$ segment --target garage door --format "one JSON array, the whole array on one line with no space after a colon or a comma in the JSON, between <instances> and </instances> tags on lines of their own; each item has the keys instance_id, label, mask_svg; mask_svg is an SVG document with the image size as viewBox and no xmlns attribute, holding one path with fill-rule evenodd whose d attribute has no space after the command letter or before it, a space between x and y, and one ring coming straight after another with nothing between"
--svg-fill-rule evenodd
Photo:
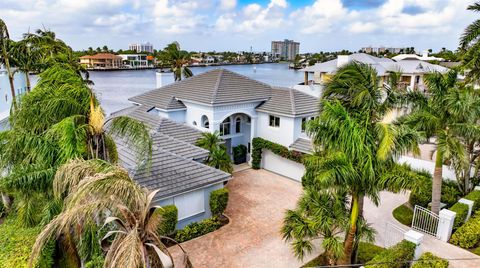
<instances>
[{"instance_id":1,"label":"garage door","mask_svg":"<svg viewBox=\"0 0 480 268\"><path fill-rule=\"evenodd\" d=\"M262 159L262 168L278 174L295 180L300 181L302 177L305 172L305 169L303 165L298 163L281 157L275 154L268 150L263 150Z\"/></svg>"}]
</instances>

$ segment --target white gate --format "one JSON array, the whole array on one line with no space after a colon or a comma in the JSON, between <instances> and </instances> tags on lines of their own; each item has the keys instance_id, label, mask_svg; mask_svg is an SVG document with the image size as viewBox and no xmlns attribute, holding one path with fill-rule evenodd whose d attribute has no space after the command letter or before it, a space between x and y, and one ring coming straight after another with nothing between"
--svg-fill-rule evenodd
<instances>
[{"instance_id":1,"label":"white gate","mask_svg":"<svg viewBox=\"0 0 480 268\"><path fill-rule=\"evenodd\" d=\"M395 245L400 242L404 239L405 234L408 230L394 224L390 222L386 222L385 227L384 245L385 249Z\"/></svg>"},{"instance_id":2,"label":"white gate","mask_svg":"<svg viewBox=\"0 0 480 268\"><path fill-rule=\"evenodd\" d=\"M439 216L427 209L417 205L415 205L414 213L413 218L412 225L412 229L417 230L435 237L438 238L437 232L439 223Z\"/></svg>"}]
</instances>

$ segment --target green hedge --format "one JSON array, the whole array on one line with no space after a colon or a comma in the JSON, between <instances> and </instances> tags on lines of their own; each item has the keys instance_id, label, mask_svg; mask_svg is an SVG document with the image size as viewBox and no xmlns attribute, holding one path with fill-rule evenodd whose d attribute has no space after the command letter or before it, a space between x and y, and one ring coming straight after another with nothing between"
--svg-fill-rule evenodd
<instances>
[{"instance_id":1,"label":"green hedge","mask_svg":"<svg viewBox=\"0 0 480 268\"><path fill-rule=\"evenodd\" d=\"M414 243L404 240L392 247L383 251L379 254L374 257L371 261L367 262L366 267L385 268L398 268L409 267L408 262L413 260L416 246Z\"/></svg>"},{"instance_id":2,"label":"green hedge","mask_svg":"<svg viewBox=\"0 0 480 268\"><path fill-rule=\"evenodd\" d=\"M32 248L35 242L37 236L41 230L40 228L22 228L16 225L13 219L8 219L2 224L0 224L0 267L28 267L28 262ZM54 241L50 241L46 246L41 253L41 257L35 267L42 268L52 267L54 262L53 255L54 255L55 245Z\"/></svg>"},{"instance_id":3,"label":"green hedge","mask_svg":"<svg viewBox=\"0 0 480 268\"><path fill-rule=\"evenodd\" d=\"M450 263L446 260L436 256L429 252L424 252L420 257L411 268L448 268L449 264Z\"/></svg>"},{"instance_id":4,"label":"green hedge","mask_svg":"<svg viewBox=\"0 0 480 268\"><path fill-rule=\"evenodd\" d=\"M463 198L473 201L474 203L472 211L477 211L480 207L480 191L476 190L478 191L473 191L468 194Z\"/></svg>"},{"instance_id":5,"label":"green hedge","mask_svg":"<svg viewBox=\"0 0 480 268\"><path fill-rule=\"evenodd\" d=\"M252 140L252 169L260 169L262 156L262 149L268 149L273 153L282 157L299 163L303 163L303 158L304 154L296 151L292 151L287 148L288 147L257 137Z\"/></svg>"},{"instance_id":6,"label":"green hedge","mask_svg":"<svg viewBox=\"0 0 480 268\"><path fill-rule=\"evenodd\" d=\"M413 210L404 204L394 209L392 213L393 217L401 223L407 226L411 226L413 218Z\"/></svg>"},{"instance_id":7,"label":"green hedge","mask_svg":"<svg viewBox=\"0 0 480 268\"><path fill-rule=\"evenodd\" d=\"M431 201L432 187L432 180L426 176L425 178L418 182L418 184L412 190L410 194L409 201L412 207L418 205L428 209L428 205ZM441 202L446 204L448 207L452 206L462 197L462 193L460 191L456 182L452 181L443 181L442 186L442 191Z\"/></svg>"},{"instance_id":8,"label":"green hedge","mask_svg":"<svg viewBox=\"0 0 480 268\"><path fill-rule=\"evenodd\" d=\"M158 229L160 235L166 236L170 236L174 234L176 229L176 225L178 221L178 210L176 206L174 205L169 205L162 207L161 213L162 217L162 221Z\"/></svg>"},{"instance_id":9,"label":"green hedge","mask_svg":"<svg viewBox=\"0 0 480 268\"><path fill-rule=\"evenodd\" d=\"M468 214L469 207L465 204L456 202L452 207L451 207L448 209L454 212L456 212L456 215L453 226L453 229L457 229L466 222L465 221L465 220Z\"/></svg>"},{"instance_id":10,"label":"green hedge","mask_svg":"<svg viewBox=\"0 0 480 268\"><path fill-rule=\"evenodd\" d=\"M181 243L206 234L216 230L222 226L222 224L218 219L214 218L210 218L199 222L194 222L186 226L184 229L177 231L175 238L177 242Z\"/></svg>"},{"instance_id":11,"label":"green hedge","mask_svg":"<svg viewBox=\"0 0 480 268\"><path fill-rule=\"evenodd\" d=\"M229 193L227 189L225 188L221 188L210 193L209 203L211 212L213 216L218 216L222 215L225 210L227 206L229 197Z\"/></svg>"},{"instance_id":12,"label":"green hedge","mask_svg":"<svg viewBox=\"0 0 480 268\"><path fill-rule=\"evenodd\" d=\"M366 263L371 260L377 255L384 251L386 249L381 247L374 244L364 242L360 242L358 246L357 257L357 263L363 264Z\"/></svg>"},{"instance_id":13,"label":"green hedge","mask_svg":"<svg viewBox=\"0 0 480 268\"><path fill-rule=\"evenodd\" d=\"M457 230L452 236L450 240L451 243L466 249L474 248L480 241L480 211L477 211L474 216L470 218L467 222L457 229Z\"/></svg>"}]
</instances>

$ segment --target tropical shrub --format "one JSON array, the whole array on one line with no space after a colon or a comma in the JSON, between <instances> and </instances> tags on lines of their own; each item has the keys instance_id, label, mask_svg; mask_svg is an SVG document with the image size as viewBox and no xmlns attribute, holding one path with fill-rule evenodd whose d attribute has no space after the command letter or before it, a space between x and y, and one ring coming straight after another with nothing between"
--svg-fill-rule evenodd
<instances>
[{"instance_id":1,"label":"tropical shrub","mask_svg":"<svg viewBox=\"0 0 480 268\"><path fill-rule=\"evenodd\" d=\"M480 242L480 212L476 212L476 214L472 217L464 224L460 227L457 230L452 236L449 242L460 247L467 249L473 248L475 246Z\"/></svg>"},{"instance_id":2,"label":"tropical shrub","mask_svg":"<svg viewBox=\"0 0 480 268\"><path fill-rule=\"evenodd\" d=\"M385 268L399 268L408 267L408 262L413 260L416 246L414 243L404 240L394 246L381 252L381 253L375 256L371 261L367 262L366 267Z\"/></svg>"},{"instance_id":3,"label":"tropical shrub","mask_svg":"<svg viewBox=\"0 0 480 268\"><path fill-rule=\"evenodd\" d=\"M98 256L93 257L89 262L85 263L85 268L99 268L104 267L104 264L105 260L103 256L102 255L98 255Z\"/></svg>"},{"instance_id":4,"label":"tropical shrub","mask_svg":"<svg viewBox=\"0 0 480 268\"><path fill-rule=\"evenodd\" d=\"M456 212L456 215L453 226L453 229L457 229L458 228L463 224L465 223L465 220L468 214L469 207L465 204L457 202L451 207L448 209L454 212Z\"/></svg>"},{"instance_id":5,"label":"tropical shrub","mask_svg":"<svg viewBox=\"0 0 480 268\"><path fill-rule=\"evenodd\" d=\"M417 261L412 267L413 268L448 268L449 264L450 263L446 260L436 256L429 252L424 252Z\"/></svg>"},{"instance_id":6,"label":"tropical shrub","mask_svg":"<svg viewBox=\"0 0 480 268\"><path fill-rule=\"evenodd\" d=\"M173 235L176 229L176 225L178 221L178 210L176 206L174 205L166 205L168 206L163 206L161 209L161 215L162 221L159 226L158 230L160 235L168 236Z\"/></svg>"},{"instance_id":7,"label":"tropical shrub","mask_svg":"<svg viewBox=\"0 0 480 268\"><path fill-rule=\"evenodd\" d=\"M1 199L0 201L0 218L1 218L5 215L6 211L6 209Z\"/></svg>"},{"instance_id":8,"label":"tropical shrub","mask_svg":"<svg viewBox=\"0 0 480 268\"><path fill-rule=\"evenodd\" d=\"M180 243L187 241L214 231L221 227L222 223L218 219L214 218L210 218L199 222L194 222L186 226L184 229L177 231L175 238L176 241Z\"/></svg>"},{"instance_id":9,"label":"tropical shrub","mask_svg":"<svg viewBox=\"0 0 480 268\"><path fill-rule=\"evenodd\" d=\"M303 163L303 158L304 154L296 151L291 151L286 147L282 145L263 139L259 137L257 137L252 140L252 169L260 169L262 154L262 149L268 149L273 153L287 159L294 161L298 163Z\"/></svg>"},{"instance_id":10,"label":"tropical shrub","mask_svg":"<svg viewBox=\"0 0 480 268\"><path fill-rule=\"evenodd\" d=\"M413 210L404 204L394 209L392 213L395 219L399 221L401 223L408 226L411 226L413 218Z\"/></svg>"},{"instance_id":11,"label":"tropical shrub","mask_svg":"<svg viewBox=\"0 0 480 268\"><path fill-rule=\"evenodd\" d=\"M469 200L474 201L473 210L473 211L477 211L480 207L480 191L476 190L477 191L473 191L466 195L464 198Z\"/></svg>"},{"instance_id":12,"label":"tropical shrub","mask_svg":"<svg viewBox=\"0 0 480 268\"><path fill-rule=\"evenodd\" d=\"M240 145L233 147L234 164L240 164L246 162L247 148L245 145L241 144Z\"/></svg>"},{"instance_id":13,"label":"tropical shrub","mask_svg":"<svg viewBox=\"0 0 480 268\"><path fill-rule=\"evenodd\" d=\"M211 192L210 195L209 203L211 212L213 216L218 216L222 215L226 208L228 203L229 195L228 189L224 188L222 188Z\"/></svg>"},{"instance_id":14,"label":"tropical shrub","mask_svg":"<svg viewBox=\"0 0 480 268\"><path fill-rule=\"evenodd\" d=\"M409 202L413 208L416 204L417 205L427 208L431 200L432 183L431 178L426 178L418 182L416 186L412 190L410 194ZM441 202L446 204L449 207L455 204L462 195L462 194L458 187L456 182L452 181L444 180L442 184L442 191Z\"/></svg>"},{"instance_id":15,"label":"tropical shrub","mask_svg":"<svg viewBox=\"0 0 480 268\"><path fill-rule=\"evenodd\" d=\"M384 251L386 249L371 243L361 242L360 242L358 247L357 256L357 262L361 264L367 263L371 260L377 255Z\"/></svg>"},{"instance_id":16,"label":"tropical shrub","mask_svg":"<svg viewBox=\"0 0 480 268\"><path fill-rule=\"evenodd\" d=\"M478 248L473 249L471 252L477 255L480 255L480 247L476 247Z\"/></svg>"},{"instance_id":17,"label":"tropical shrub","mask_svg":"<svg viewBox=\"0 0 480 268\"><path fill-rule=\"evenodd\" d=\"M40 231L40 228L23 228L18 226L13 219L7 219L4 223L0 225L0 267L28 267L28 263L31 250ZM35 267L42 268L52 267L54 262L53 256L55 248L54 241L49 241L40 254L40 258L36 263Z\"/></svg>"}]
</instances>

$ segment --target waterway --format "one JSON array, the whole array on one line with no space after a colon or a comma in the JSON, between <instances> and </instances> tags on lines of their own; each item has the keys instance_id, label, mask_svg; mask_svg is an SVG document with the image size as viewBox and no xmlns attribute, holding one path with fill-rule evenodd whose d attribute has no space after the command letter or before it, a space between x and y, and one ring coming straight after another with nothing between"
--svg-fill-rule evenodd
<instances>
[{"instance_id":1,"label":"waterway","mask_svg":"<svg viewBox=\"0 0 480 268\"><path fill-rule=\"evenodd\" d=\"M90 78L94 83L93 88L97 94L104 109L107 115L117 110L127 107L132 104L127 99L131 97L148 91L156 88L156 79L155 70L133 70L131 71L102 71L100 72L90 71ZM269 84L275 86L290 87L303 81L303 73L288 68L288 64L258 64L256 65L235 65L208 67L193 67L191 69L195 75L217 68L222 68L230 70L246 76Z\"/></svg>"}]
</instances>

